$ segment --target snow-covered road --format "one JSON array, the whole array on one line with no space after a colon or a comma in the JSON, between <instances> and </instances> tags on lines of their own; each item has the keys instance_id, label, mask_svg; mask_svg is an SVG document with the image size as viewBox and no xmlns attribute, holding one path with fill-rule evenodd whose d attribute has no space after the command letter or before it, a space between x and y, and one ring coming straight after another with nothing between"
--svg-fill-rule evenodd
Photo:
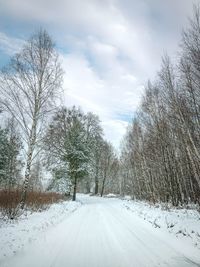
<instances>
[{"instance_id":1,"label":"snow-covered road","mask_svg":"<svg viewBox=\"0 0 200 267\"><path fill-rule=\"evenodd\" d=\"M118 199L109 199L85 196L81 195L78 199L84 204L74 212L69 215L59 224L45 231L38 240L29 244L20 252L10 259L6 259L1 263L1 267L138 267L149 266L147 267L162 266L179 267L200 266L200 252L187 246L169 234L163 232L159 229L156 229L133 213L125 208L122 201Z\"/></svg>"}]
</instances>

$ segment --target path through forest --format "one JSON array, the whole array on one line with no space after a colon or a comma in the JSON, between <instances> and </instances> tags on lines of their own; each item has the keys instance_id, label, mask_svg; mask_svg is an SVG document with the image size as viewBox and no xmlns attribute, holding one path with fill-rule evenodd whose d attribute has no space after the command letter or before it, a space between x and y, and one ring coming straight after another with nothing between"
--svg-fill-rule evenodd
<instances>
[{"instance_id":1,"label":"path through forest","mask_svg":"<svg viewBox=\"0 0 200 267\"><path fill-rule=\"evenodd\" d=\"M25 249L3 263L2 267L72 267L147 267L162 266L179 267L200 266L200 262L187 247L183 250L179 241L169 234L163 233L160 229L156 229L130 211L125 208L122 201L118 199L110 199L80 195L78 200L82 202L81 207L69 215L59 224L43 233L38 241L29 244Z\"/></svg>"}]
</instances>

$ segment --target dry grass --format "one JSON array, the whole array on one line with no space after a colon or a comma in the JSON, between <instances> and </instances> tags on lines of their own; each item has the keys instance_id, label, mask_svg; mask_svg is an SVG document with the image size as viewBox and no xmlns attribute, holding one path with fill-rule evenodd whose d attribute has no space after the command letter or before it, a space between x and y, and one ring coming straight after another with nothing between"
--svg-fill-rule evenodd
<instances>
[{"instance_id":1,"label":"dry grass","mask_svg":"<svg viewBox=\"0 0 200 267\"><path fill-rule=\"evenodd\" d=\"M17 189L13 190L0 190L0 211L1 215L5 218L13 219L20 215L20 210L19 206L21 198L21 190ZM27 197L26 204L25 208L34 211L40 211L48 208L51 204L56 203L60 201L65 199L63 195L57 193L51 192L44 192L30 191L32 192L28 192Z\"/></svg>"}]
</instances>

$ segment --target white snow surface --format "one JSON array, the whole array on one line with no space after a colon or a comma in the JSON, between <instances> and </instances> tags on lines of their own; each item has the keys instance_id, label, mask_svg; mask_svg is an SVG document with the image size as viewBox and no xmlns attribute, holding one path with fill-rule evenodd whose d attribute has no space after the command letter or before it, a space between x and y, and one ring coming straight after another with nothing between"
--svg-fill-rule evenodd
<instances>
[{"instance_id":1,"label":"white snow surface","mask_svg":"<svg viewBox=\"0 0 200 267\"><path fill-rule=\"evenodd\" d=\"M78 195L79 202L73 203L71 202L55 205L47 211L33 214L24 219L20 219L17 224L2 225L0 229L0 267L97 267L147 267L162 266L179 267L200 266L200 250L186 239L181 239L170 233L163 227L155 227L138 211L144 208L146 212L150 211L150 218L154 218L153 211L142 203L112 198L89 197L88 195ZM17 243L15 255L11 255L9 245ZM196 218L192 216L191 220L196 225ZM161 208L158 212L162 218L162 212ZM197 225L200 227L200 220Z\"/></svg>"},{"instance_id":2,"label":"white snow surface","mask_svg":"<svg viewBox=\"0 0 200 267\"><path fill-rule=\"evenodd\" d=\"M82 204L79 202L66 201L51 205L51 207L44 211L30 213L32 212L28 211L16 220L12 221L8 221L0 220L0 267L1 265L1 261L5 258L10 257L14 255L21 250L26 246L39 238L42 234L46 233L48 228L52 228L58 224L78 208Z\"/></svg>"},{"instance_id":3,"label":"white snow surface","mask_svg":"<svg viewBox=\"0 0 200 267\"><path fill-rule=\"evenodd\" d=\"M134 201L130 200L125 202L124 201L124 206L129 210L133 212L143 219L149 223L155 228L160 228L164 231L168 232L174 235L179 239L181 239L185 242L190 243L198 248L200 254L200 214L197 210L193 209L184 209L169 207L165 204L160 204L152 205L148 203L140 201Z\"/></svg>"}]
</instances>

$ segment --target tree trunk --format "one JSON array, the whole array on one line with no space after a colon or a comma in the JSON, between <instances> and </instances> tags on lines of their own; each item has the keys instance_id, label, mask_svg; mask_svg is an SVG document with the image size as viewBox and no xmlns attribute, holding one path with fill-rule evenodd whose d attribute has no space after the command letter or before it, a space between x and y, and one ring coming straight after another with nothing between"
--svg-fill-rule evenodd
<instances>
[{"instance_id":1,"label":"tree trunk","mask_svg":"<svg viewBox=\"0 0 200 267\"><path fill-rule=\"evenodd\" d=\"M94 191L95 195L97 195L99 190L99 159L97 159L96 162L95 177L95 187Z\"/></svg>"},{"instance_id":2,"label":"tree trunk","mask_svg":"<svg viewBox=\"0 0 200 267\"><path fill-rule=\"evenodd\" d=\"M193 171L194 176L199 187L200 189L200 178L197 171L195 163L191 154L190 149L186 143L186 149L188 156L190 160Z\"/></svg>"},{"instance_id":3,"label":"tree trunk","mask_svg":"<svg viewBox=\"0 0 200 267\"><path fill-rule=\"evenodd\" d=\"M23 188L21 199L20 205L22 210L23 209L24 209L25 204L26 200L27 192L29 181L30 173L31 165L33 150L33 148L30 148L30 151L28 155L27 163L25 173L25 178Z\"/></svg>"},{"instance_id":4,"label":"tree trunk","mask_svg":"<svg viewBox=\"0 0 200 267\"><path fill-rule=\"evenodd\" d=\"M105 184L106 176L104 176L103 180L101 194L101 198L103 196Z\"/></svg>"},{"instance_id":5,"label":"tree trunk","mask_svg":"<svg viewBox=\"0 0 200 267\"><path fill-rule=\"evenodd\" d=\"M20 204L21 209L24 209L25 204L27 195L27 191L29 182L31 166L32 160L34 149L36 138L36 120L34 117L34 119L30 136L30 142L28 150L28 155L26 165L25 174L25 178L23 188Z\"/></svg>"},{"instance_id":6,"label":"tree trunk","mask_svg":"<svg viewBox=\"0 0 200 267\"><path fill-rule=\"evenodd\" d=\"M76 197L77 183L77 178L75 178L74 183L73 193L73 197L72 200L75 201L76 201Z\"/></svg>"},{"instance_id":7,"label":"tree trunk","mask_svg":"<svg viewBox=\"0 0 200 267\"><path fill-rule=\"evenodd\" d=\"M95 177L95 195L99 194L98 193L99 186L98 179L99 178Z\"/></svg>"}]
</instances>

